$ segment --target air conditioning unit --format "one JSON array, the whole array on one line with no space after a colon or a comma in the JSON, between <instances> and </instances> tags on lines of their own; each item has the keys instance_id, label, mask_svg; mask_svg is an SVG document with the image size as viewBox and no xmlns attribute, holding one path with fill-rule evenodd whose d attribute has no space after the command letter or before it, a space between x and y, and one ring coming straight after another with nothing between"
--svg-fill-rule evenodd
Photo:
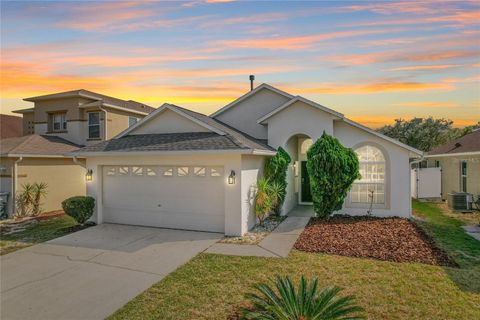
<instances>
[{"instance_id":1,"label":"air conditioning unit","mask_svg":"<svg viewBox=\"0 0 480 320\"><path fill-rule=\"evenodd\" d=\"M449 193L448 196L448 207L453 210L460 211L472 211L472 206L473 198L472 194L466 193Z\"/></svg>"}]
</instances>

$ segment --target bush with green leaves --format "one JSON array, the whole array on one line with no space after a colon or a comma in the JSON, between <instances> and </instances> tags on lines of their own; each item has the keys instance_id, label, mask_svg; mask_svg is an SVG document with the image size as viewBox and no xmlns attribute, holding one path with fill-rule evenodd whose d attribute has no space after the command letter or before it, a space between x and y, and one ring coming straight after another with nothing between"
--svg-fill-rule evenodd
<instances>
[{"instance_id":1,"label":"bush with green leaves","mask_svg":"<svg viewBox=\"0 0 480 320\"><path fill-rule=\"evenodd\" d=\"M269 285L264 283L256 285L255 287L259 294L252 293L247 294L247 298L253 303L253 309L243 309L241 319L271 320L275 319L290 320L313 320L362 319L366 319L363 315L363 309L356 304L354 295L340 296L341 289L337 287L330 287L319 290L318 285L318 279L316 278L309 282L302 275L297 289L292 281L288 276L284 277L277 276L275 282L276 290L272 289Z\"/></svg>"},{"instance_id":2,"label":"bush with green leaves","mask_svg":"<svg viewBox=\"0 0 480 320\"><path fill-rule=\"evenodd\" d=\"M313 144L307 152L307 168L310 179L311 190L315 214L321 217L327 217L336 211L341 209L345 198L353 183L356 179L360 178L358 157L353 149L344 147L337 139L325 133Z\"/></svg>"},{"instance_id":3,"label":"bush with green leaves","mask_svg":"<svg viewBox=\"0 0 480 320\"><path fill-rule=\"evenodd\" d=\"M289 154L280 146L277 151L276 155L268 159L265 164L264 176L270 181L272 185L275 185L280 188L278 193L279 197L278 202L274 205L273 209L275 213L279 214L285 198L286 193L287 181L287 172L288 166L291 162L291 158Z\"/></svg>"},{"instance_id":4,"label":"bush with green leaves","mask_svg":"<svg viewBox=\"0 0 480 320\"><path fill-rule=\"evenodd\" d=\"M62 207L65 213L73 218L80 224L84 224L93 214L95 203L95 199L89 196L75 196L62 201Z\"/></svg>"},{"instance_id":5,"label":"bush with green leaves","mask_svg":"<svg viewBox=\"0 0 480 320\"><path fill-rule=\"evenodd\" d=\"M41 205L41 200L46 196L47 192L48 185L43 182L38 183L36 182L34 183L26 183L22 185L22 190L16 195L15 199L16 217L33 216L40 214L42 210Z\"/></svg>"}]
</instances>

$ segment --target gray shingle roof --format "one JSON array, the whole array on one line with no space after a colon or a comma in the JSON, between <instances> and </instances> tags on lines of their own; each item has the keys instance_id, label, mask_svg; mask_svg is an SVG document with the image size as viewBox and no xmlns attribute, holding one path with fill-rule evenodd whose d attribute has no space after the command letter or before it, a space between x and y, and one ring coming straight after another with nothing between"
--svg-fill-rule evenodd
<instances>
[{"instance_id":1,"label":"gray shingle roof","mask_svg":"<svg viewBox=\"0 0 480 320\"><path fill-rule=\"evenodd\" d=\"M214 132L198 132L176 133L148 134L130 134L76 150L75 153L120 152L137 152L160 151L194 151L237 150L245 150L276 151L265 143L265 141L259 140L249 136L244 133L230 127L217 120L202 114L170 104L166 104L166 106L187 115L216 129L225 135Z\"/></svg>"},{"instance_id":2,"label":"gray shingle roof","mask_svg":"<svg viewBox=\"0 0 480 320\"><path fill-rule=\"evenodd\" d=\"M35 155L60 155L77 150L80 146L66 140L57 136L53 136L33 134L21 137L4 139L0 140L0 145L1 155L6 156L10 154Z\"/></svg>"},{"instance_id":3,"label":"gray shingle roof","mask_svg":"<svg viewBox=\"0 0 480 320\"><path fill-rule=\"evenodd\" d=\"M446 144L436 148L427 153L429 155L448 154L452 154L470 152L480 152L480 129L478 129L469 134L462 137L454 140Z\"/></svg>"},{"instance_id":4,"label":"gray shingle roof","mask_svg":"<svg viewBox=\"0 0 480 320\"><path fill-rule=\"evenodd\" d=\"M79 89L75 90L45 95L32 97L24 99L26 101L31 101L31 102L39 100L54 99L63 97L82 96L90 96L97 100L101 100L106 103L125 108L146 113L150 113L156 109L154 108L139 102L131 100L124 100L90 91L83 89Z\"/></svg>"},{"instance_id":5,"label":"gray shingle roof","mask_svg":"<svg viewBox=\"0 0 480 320\"><path fill-rule=\"evenodd\" d=\"M133 135L129 135L119 138L106 141L93 145L82 148L77 152L123 152L156 151L186 151L215 150L227 150L250 149L244 145L240 144L228 135L220 135L213 132L192 132L188 133L147 134Z\"/></svg>"}]
</instances>

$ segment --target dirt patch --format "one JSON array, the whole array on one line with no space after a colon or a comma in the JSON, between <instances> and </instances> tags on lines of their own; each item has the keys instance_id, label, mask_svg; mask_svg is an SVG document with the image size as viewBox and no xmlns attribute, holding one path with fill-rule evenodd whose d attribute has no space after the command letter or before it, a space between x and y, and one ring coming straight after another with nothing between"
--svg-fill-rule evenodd
<instances>
[{"instance_id":1,"label":"dirt patch","mask_svg":"<svg viewBox=\"0 0 480 320\"><path fill-rule=\"evenodd\" d=\"M388 261L401 262L416 262L435 265L454 266L456 265L447 254L436 246L431 238L412 222L406 219L394 218L356 217L344 216L334 216L327 220L313 217L295 244L295 249L308 252L318 252L355 257L365 257Z\"/></svg>"}]
</instances>

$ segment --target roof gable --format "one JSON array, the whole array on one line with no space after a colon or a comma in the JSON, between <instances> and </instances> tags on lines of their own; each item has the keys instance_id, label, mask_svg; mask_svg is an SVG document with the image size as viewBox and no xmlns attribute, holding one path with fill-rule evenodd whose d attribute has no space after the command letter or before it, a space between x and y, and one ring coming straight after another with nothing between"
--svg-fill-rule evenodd
<instances>
[{"instance_id":1,"label":"roof gable","mask_svg":"<svg viewBox=\"0 0 480 320\"><path fill-rule=\"evenodd\" d=\"M165 103L159 108L137 123L121 133L115 138L119 138L132 134L150 134L169 133L192 132L202 132L209 131L221 135L225 135L225 132L214 127L209 124L194 117L183 109L167 103ZM175 118L177 119L177 127L173 124L169 124L167 128L160 128L160 124ZM169 118L162 122L159 118L164 116Z\"/></svg>"},{"instance_id":2,"label":"roof gable","mask_svg":"<svg viewBox=\"0 0 480 320\"><path fill-rule=\"evenodd\" d=\"M297 96L293 98L266 115L257 120L257 123L262 124L267 122L267 120L275 115L298 102L302 102L315 108L330 114L339 118L343 118L345 116L344 115L331 109L321 105L315 102L300 96Z\"/></svg>"},{"instance_id":3,"label":"roof gable","mask_svg":"<svg viewBox=\"0 0 480 320\"><path fill-rule=\"evenodd\" d=\"M269 90L273 92L283 96L287 98L292 99L294 96L288 93L265 83L263 83L257 87L253 90L250 91L218 110L212 114L210 116L214 118L228 110L238 104L245 100L254 95L258 92L262 90Z\"/></svg>"}]
</instances>

